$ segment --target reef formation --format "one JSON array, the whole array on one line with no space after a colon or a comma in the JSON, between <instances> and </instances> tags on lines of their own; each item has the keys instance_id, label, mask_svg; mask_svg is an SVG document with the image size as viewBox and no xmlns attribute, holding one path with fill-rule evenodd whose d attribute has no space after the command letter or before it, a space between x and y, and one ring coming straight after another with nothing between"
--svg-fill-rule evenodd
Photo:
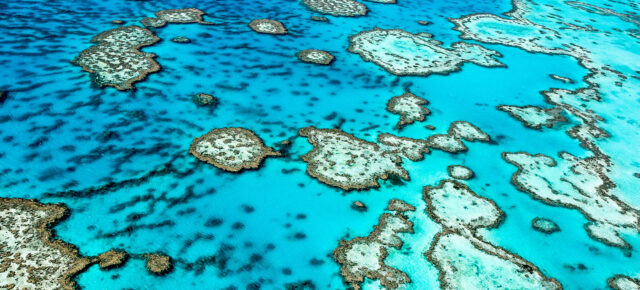
<instances>
[{"instance_id":1,"label":"reef formation","mask_svg":"<svg viewBox=\"0 0 640 290\"><path fill-rule=\"evenodd\" d=\"M424 187L424 198L427 203L427 212L431 218L442 226L442 231L436 235L426 255L427 259L433 263L440 272L439 281L443 289L496 289L504 287L518 289L561 289L562 287L557 280L546 277L536 266L517 255L484 240L476 234L477 229L498 227L504 214L493 201L478 195L464 184L454 180L444 180L436 187Z\"/></svg>"},{"instance_id":2,"label":"reef formation","mask_svg":"<svg viewBox=\"0 0 640 290\"><path fill-rule=\"evenodd\" d=\"M505 105L499 105L498 109L506 112L514 118L522 122L523 125L529 128L536 129L541 129L543 126L549 128L553 127L557 123L566 121L566 118L562 116L562 110L558 108L547 109L535 106L526 106L522 107Z\"/></svg>"},{"instance_id":3,"label":"reef formation","mask_svg":"<svg viewBox=\"0 0 640 290\"><path fill-rule=\"evenodd\" d=\"M558 225L553 221L547 218L543 218L537 217L532 220L532 228L537 231L547 234L549 234L560 231L560 229Z\"/></svg>"},{"instance_id":4,"label":"reef formation","mask_svg":"<svg viewBox=\"0 0 640 290\"><path fill-rule=\"evenodd\" d=\"M571 138L576 139L582 147L590 152L591 156L580 158L561 151L559 163L551 157L524 153L506 153L502 155L506 161L517 166L518 171L511 180L520 190L545 203L579 210L590 222L584 226L591 237L606 244L628 250L630 246L619 234L624 231L640 233L639 211L619 198L624 195L617 187L610 174L613 168L619 169L631 166L620 159L615 163L606 152L613 146L620 157L633 152L620 152L623 147L615 146L615 141L605 143L599 141L610 136L605 128L615 128L617 132L633 130L630 124L616 121L614 117L606 122L597 112L625 107L630 115L636 110L628 106L627 92L639 90L638 82L629 81L638 71L630 67L625 57L608 57L612 55L628 55L628 47L624 44L637 41L635 34L629 31L637 30L640 23L629 14L617 12L612 9L577 1L564 2L560 5L554 2L535 3L531 1L512 0L513 9L502 17L485 13L475 14L454 19L455 29L462 33L461 37L487 43L500 44L519 48L529 52L572 56L590 73L582 79L588 86L572 90L555 88L542 92L546 102L564 112L576 123L567 133ZM593 21L586 26L575 25L586 18L594 18L599 16L615 18L620 21ZM636 29L622 30L618 27L622 24L628 24ZM576 46L575 39L589 39ZM608 97L607 102L602 102L603 96ZM553 9L540 9L543 7L553 7Z\"/></svg>"},{"instance_id":5,"label":"reef formation","mask_svg":"<svg viewBox=\"0 0 640 290\"><path fill-rule=\"evenodd\" d=\"M253 30L259 33L268 34L278 35L287 34L288 32L284 25L280 21L268 19L254 19L249 23L249 27Z\"/></svg>"},{"instance_id":6,"label":"reef formation","mask_svg":"<svg viewBox=\"0 0 640 290\"><path fill-rule=\"evenodd\" d=\"M9 289L13 288L22 289L75 289L76 284L73 278L79 273L85 270L91 263L91 259L81 256L75 247L60 240L54 240L50 228L65 218L68 213L66 206L58 204L42 204L33 200L0 198L0 287Z\"/></svg>"},{"instance_id":7,"label":"reef formation","mask_svg":"<svg viewBox=\"0 0 640 290\"><path fill-rule=\"evenodd\" d=\"M297 53L297 57L304 62L317 64L322 65L328 65L332 63L335 59L333 55L328 52L320 50L314 49L307 49Z\"/></svg>"},{"instance_id":8,"label":"reef formation","mask_svg":"<svg viewBox=\"0 0 640 290\"><path fill-rule=\"evenodd\" d=\"M466 180L470 179L474 176L474 172L470 169L467 167L460 165L451 165L446 168L450 177L461 180Z\"/></svg>"},{"instance_id":9,"label":"reef formation","mask_svg":"<svg viewBox=\"0 0 640 290\"><path fill-rule=\"evenodd\" d=\"M301 0L303 4L312 10L320 13L325 14L336 16L362 16L366 15L367 11L367 7L363 4L359 2L352 0Z\"/></svg>"},{"instance_id":10,"label":"reef formation","mask_svg":"<svg viewBox=\"0 0 640 290\"><path fill-rule=\"evenodd\" d=\"M221 128L215 129L204 135L193 140L189 152L199 159L225 171L236 172L247 169L257 169L265 158L271 156L279 156L280 154L271 148L265 146L261 138L251 131L243 128Z\"/></svg>"},{"instance_id":11,"label":"reef formation","mask_svg":"<svg viewBox=\"0 0 640 290\"><path fill-rule=\"evenodd\" d=\"M449 48L442 47L442 43L434 39L432 34L424 33L413 34L399 29L383 29L375 28L371 30L363 31L350 37L349 51L360 55L363 60L374 63L394 75L414 75L427 76L433 74L448 74L452 72L459 71L464 63L468 62L487 67L502 67L505 66L494 57L502 55L496 51L487 49L479 45L462 42L456 42Z\"/></svg>"},{"instance_id":12,"label":"reef formation","mask_svg":"<svg viewBox=\"0 0 640 290\"><path fill-rule=\"evenodd\" d=\"M345 282L355 289L361 289L361 284L365 278L379 280L382 286L387 289L396 289L400 286L412 282L407 274L386 264L385 260L388 254L388 249L393 248L398 249L402 248L403 243L398 233L413 233L413 224L409 219L405 212L415 211L415 207L403 201L396 199L390 201L388 208L389 213L384 213L380 216L378 224L368 236L364 237L357 237L351 240L343 240L333 253L335 261L341 265L341 274Z\"/></svg>"},{"instance_id":13,"label":"reef formation","mask_svg":"<svg viewBox=\"0 0 640 290\"><path fill-rule=\"evenodd\" d=\"M141 22L144 26L158 28L163 27L169 23L182 24L192 23L207 24L214 24L210 22L204 21L203 16L205 13L199 9L193 8L186 8L184 9L176 9L162 10L155 13L156 17L154 18L148 17L141 20Z\"/></svg>"},{"instance_id":14,"label":"reef formation","mask_svg":"<svg viewBox=\"0 0 640 290\"><path fill-rule=\"evenodd\" d=\"M454 121L449 128L447 134L438 134L430 136L427 140L428 147L445 151L451 153L456 153L465 151L468 149L462 141L463 140L471 142L477 141L484 142L490 142L491 140L490 136L474 125L465 121Z\"/></svg>"},{"instance_id":15,"label":"reef formation","mask_svg":"<svg viewBox=\"0 0 640 290\"><path fill-rule=\"evenodd\" d=\"M154 59L155 55L151 53L144 53L139 50L141 47L153 45L160 40L157 36L147 29L136 26L125 26L106 31L94 37L91 41L97 44L81 52L72 62L78 65L91 74L93 82L100 87L107 86L112 86L120 90L124 90L133 89L133 83L142 80L149 74L160 70L160 66Z\"/></svg>"},{"instance_id":16,"label":"reef formation","mask_svg":"<svg viewBox=\"0 0 640 290\"><path fill-rule=\"evenodd\" d=\"M298 134L306 138L315 147L301 158L308 163L307 170L308 174L324 183L341 188L345 190L364 189L379 187L378 179L386 180L394 176L405 179L409 179L409 174L402 166L401 154L411 159L417 160L422 158L423 153L428 153L426 142L405 138L401 138L390 135L381 135L381 145L363 140L337 129L318 129L314 127L307 127L299 130Z\"/></svg>"},{"instance_id":17,"label":"reef formation","mask_svg":"<svg viewBox=\"0 0 640 290\"><path fill-rule=\"evenodd\" d=\"M409 92L406 92L401 95L391 98L387 104L387 111L400 115L401 119L396 125L396 128L400 129L407 125L411 124L417 121L420 122L425 120L426 116L430 114L430 110L424 106L430 103L425 99L417 96Z\"/></svg>"}]
</instances>

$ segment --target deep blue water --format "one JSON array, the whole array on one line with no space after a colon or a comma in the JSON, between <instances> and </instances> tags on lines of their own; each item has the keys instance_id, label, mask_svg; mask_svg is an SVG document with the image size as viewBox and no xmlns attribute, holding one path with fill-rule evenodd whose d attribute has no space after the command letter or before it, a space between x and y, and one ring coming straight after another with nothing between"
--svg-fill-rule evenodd
<instances>
[{"instance_id":1,"label":"deep blue water","mask_svg":"<svg viewBox=\"0 0 640 290\"><path fill-rule=\"evenodd\" d=\"M565 133L571 121L543 131L529 129L495 107L502 104L548 106L539 92L551 88L575 89L586 86L582 78L589 72L569 56L530 53L517 48L494 44L482 45L500 52L506 68L488 68L466 63L460 72L424 77L397 77L347 51L349 36L376 27L429 33L447 45L460 40L449 19L476 13L500 14L512 9L509 1L446 1L398 0L398 4L365 3L371 11L365 18L331 17L328 23L308 20L314 13L295 0L143 1L119 0L81 1L8 1L0 4L0 89L10 92L0 107L0 197L36 198L43 202L63 202L71 209L71 216L55 228L58 237L77 246L83 255L96 255L115 247L134 253L163 251L178 261L174 272L160 278L146 273L143 261L133 260L115 271L101 271L96 265L77 277L78 284L88 289L149 289L245 287L253 282L274 290L288 283L310 280L319 288L346 288L331 254L343 237L367 236L390 199L399 198L416 206L414 234L403 234L404 248L391 251L387 263L407 273L414 280L408 289L438 288L438 270L423 256L440 227L427 216L421 188L447 178L447 165L459 164L471 167L477 176L466 183L479 194L495 201L507 215L501 227L486 232L486 239L529 260L569 289L605 288L607 279L616 274L638 275L640 238L637 232L628 237L632 257L625 256L621 250L590 239L582 227L587 220L576 210L546 205L517 190L509 181L516 169L502 160L500 153L522 151L556 156L562 150L582 157L587 151ZM422 139L432 134L424 125L434 125L438 134L446 131L452 121L463 120L473 123L493 137L497 144L468 143L469 152L453 155L436 150L420 162L404 162L412 179L398 186L384 180L380 189L346 193L317 181L305 173L306 164L298 158L312 148L303 137L294 139L290 158L268 158L261 169L233 175L199 161L187 153L192 140L214 128L241 127L254 130L269 146L296 135L299 129L308 126L331 129L343 119L341 130L373 142L378 134L386 132ZM155 53L163 70L136 84L136 91L124 91L92 85L89 74L69 62L90 45L93 35L117 27L110 22L116 18L133 24L161 9L195 7L208 13L204 19L221 25L172 24L154 31L163 41L142 51ZM405 88L430 101L428 121L412 125L399 132L393 128L398 118L384 109L389 98L403 93ZM291 33L283 36L256 34L246 24L257 17L281 20ZM300 63L294 53L307 48L323 49L337 56L331 67ZM536 216L550 217L563 229L552 236L531 230L530 222ZM190 97L197 93L209 93L221 100L218 107L212 110L195 106ZM360 214L349 206L357 199L367 204L368 211ZM111 181L125 185L111 190L93 190ZM181 35L192 39L191 44L178 44L168 40ZM549 77L550 73L573 79L575 83L569 85ZM97 137L107 130L119 136L105 141ZM625 192L632 190L637 181L620 181ZM223 220L216 228L204 225L212 217ZM170 173L149 174L170 163ZM434 22L426 27L417 23L418 19ZM638 205L638 197L630 193L630 203ZM623 111L604 118L620 115L637 120ZM247 205L256 209L250 213L242 209ZM626 159L611 152L614 160Z\"/></svg>"}]
</instances>

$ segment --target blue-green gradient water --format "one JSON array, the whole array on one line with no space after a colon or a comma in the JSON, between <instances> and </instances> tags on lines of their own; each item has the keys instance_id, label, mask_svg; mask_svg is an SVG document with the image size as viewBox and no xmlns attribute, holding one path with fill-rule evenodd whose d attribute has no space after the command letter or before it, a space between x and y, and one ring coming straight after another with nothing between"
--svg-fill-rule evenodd
<instances>
[{"instance_id":1,"label":"blue-green gradient water","mask_svg":"<svg viewBox=\"0 0 640 290\"><path fill-rule=\"evenodd\" d=\"M482 233L486 239L536 264L545 275L558 279L567 289L605 289L607 279L616 274L640 275L640 235L626 236L632 247L631 256L588 237L582 226L588 221L576 210L546 205L519 191L509 182L516 168L502 160L501 153L522 151L556 156L562 150L582 157L587 152L565 133L571 122L541 131L529 129L496 107L501 104L548 106L539 92L553 88L576 89L587 85L581 80L589 72L569 56L533 54L517 48L491 44L481 44L502 54L503 68L488 68L466 63L458 73L421 77L397 77L347 51L350 36L374 27L431 33L446 46L461 40L448 19L476 13L502 14L512 8L509 0L481 1L398 0L398 4L365 3L370 11L366 17L329 17L329 22L310 21L314 13L295 0L250 1L246 0L197 1L193 0L136 1L132 0L44 1L8 0L0 4L0 89L10 92L0 108L0 197L38 198L41 202L63 202L70 208L71 216L55 228L57 237L78 247L83 255L96 255L116 247L132 253L164 252L176 260L175 271L161 278L147 273L142 260L133 260L117 270L103 271L95 265L77 277L78 285L87 289L218 289L226 287L280 289L286 284L310 280L319 289L345 289L332 253L341 239L368 235L391 198L399 198L418 207L412 218L415 234L400 234L406 245L400 250L391 249L388 264L407 273L413 281L409 289L439 288L438 270L423 256L440 227L427 216L421 189L448 177L446 167L455 163L471 168L477 176L466 183L479 194L493 200L507 214L502 226ZM383 181L379 189L345 193L308 176L300 156L312 149L304 138L294 138L301 127L331 128L337 126L359 138L372 141L382 132L423 139L434 133L423 126L432 124L440 134L455 120L469 121L491 135L496 144L468 143L469 151L456 155L435 151L420 162L404 162L412 180L399 184ZM118 27L110 22L118 18L132 25L162 9L195 7L208 13L204 19L220 25L174 24L153 31L164 40L142 51L155 53L163 70L136 84L132 92L94 86L88 74L70 63L98 33ZM260 170L226 173L187 154L192 139L221 127L243 127L254 131L270 146L289 138L294 141L288 158L268 158ZM431 114L424 123L416 123L398 132L394 127L399 117L384 110L389 99L403 93L405 89L428 100ZM281 20L291 33L281 36L257 34L246 25L259 17ZM326 50L337 58L330 67L299 62L295 52L311 48ZM547 236L531 229L531 220L539 215L553 219L563 231ZM190 99L197 92L215 95L221 103L214 109L197 107ZM624 186L630 201L637 201L638 180L628 179ZM358 199L368 206L367 212L354 211L350 204ZM188 44L177 44L168 40L181 35L193 40ZM571 85L548 77L551 73L575 80ZM627 116L623 110L605 118L621 115L636 122L639 116ZM638 106L638 92L629 92L636 100L628 106ZM625 138L625 132L612 132L612 138ZM628 147L637 146L637 138L628 141ZM376 282L366 281L365 286L377 288ZM420 20L433 22L428 26L417 24ZM100 138L106 132L113 138Z\"/></svg>"}]
</instances>

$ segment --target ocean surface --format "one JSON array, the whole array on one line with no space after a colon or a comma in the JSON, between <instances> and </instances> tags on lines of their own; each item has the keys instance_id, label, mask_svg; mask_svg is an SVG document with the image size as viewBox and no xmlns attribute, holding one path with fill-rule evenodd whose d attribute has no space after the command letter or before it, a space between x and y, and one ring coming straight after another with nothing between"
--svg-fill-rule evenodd
<instances>
[{"instance_id":1,"label":"ocean surface","mask_svg":"<svg viewBox=\"0 0 640 290\"><path fill-rule=\"evenodd\" d=\"M573 90L588 87L589 70L570 54L538 52L482 39L463 38L451 20L482 12L511 20L512 2L505 0L399 0L394 5L360 0L370 10L365 17L338 17L314 12L296 0L247 1L144 0L28 1L8 0L0 4L0 90L8 92L0 105L0 197L36 199L43 203L64 203L70 210L69 217L54 227L56 237L77 247L82 255L94 256L114 248L133 253L163 252L174 259L174 270L163 277L147 273L143 260L133 258L120 268L105 271L94 265L74 278L83 289L283 289L287 284L305 282L319 289L347 289L332 253L342 240L368 236L391 199L399 199L417 207L409 216L415 233L399 233L404 244L400 249L390 248L385 263L406 273L412 280L403 289L433 289L441 287L439 270L425 255L441 227L427 212L422 189L449 178L448 165L463 165L473 170L475 176L464 183L479 195L493 201L506 214L498 227L477 231L482 238L536 265L545 276L555 278L565 289L607 289L607 280L617 274L640 279L640 229L627 228L620 234L629 245L623 249L590 237L584 227L589 221L579 209L553 204L522 191L511 182L517 168L503 159L502 152L542 154L558 159L561 151L583 158L594 154L566 132L581 122L566 112L567 121L539 129L529 128L496 106L502 105L552 107L541 93L554 88ZM640 10L638 1L589 1L590 5L606 8L626 16L568 5L572 1L524 0L532 19L545 19L548 7L556 7L554 21L582 19L597 31L558 29L567 38L562 41L584 47L601 62L624 75L617 82L599 83L600 100L584 105L602 118L598 125L610 135L593 141L612 162L607 173L616 187L615 196L634 210L640 209L640 179L632 174L640 171L640 32ZM493 143L466 142L469 151L453 154L435 149L420 162L403 161L411 180L380 180L380 187L349 192L326 184L306 173L307 164L300 158L314 147L297 133L302 127L335 128L373 143L381 132L417 139L445 133L453 121L469 121L492 137ZM206 12L204 19L216 25L172 24L152 30L162 41L140 50L154 54L163 69L134 84L134 91L97 86L88 72L71 63L98 33L119 27L112 20L143 27L140 20L161 10L193 7ZM348 50L350 36L375 28L431 33L445 48L460 40L500 52L501 67L487 67L465 62L457 72L424 76L398 76ZM254 131L267 145L278 149L282 140L292 141L284 157L265 159L261 168L234 173L223 171L188 154L192 141L215 128L240 127ZM407 91L427 100L431 115L398 131L398 116L385 110L388 100ZM252 32L249 21L264 18L281 21L290 32L284 36ZM299 61L295 53L310 48L327 51L337 58L329 67ZM530 226L536 216L553 220L561 231L545 235ZM199 107L192 102L192 96L201 92L215 96L220 103L214 107ZM364 289L382 288L376 279L365 279ZM364 213L351 208L355 200L367 204ZM189 38L191 43L176 43L169 40L180 35ZM328 22L310 20L312 16L327 16ZM571 79L573 83L551 78L552 74Z\"/></svg>"}]
</instances>

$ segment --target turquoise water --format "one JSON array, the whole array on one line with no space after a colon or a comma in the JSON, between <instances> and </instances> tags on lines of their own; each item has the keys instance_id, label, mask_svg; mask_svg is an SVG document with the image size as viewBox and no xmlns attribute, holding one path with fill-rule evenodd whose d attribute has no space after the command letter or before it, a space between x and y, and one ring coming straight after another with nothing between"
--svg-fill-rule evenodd
<instances>
[{"instance_id":1,"label":"turquoise water","mask_svg":"<svg viewBox=\"0 0 640 290\"><path fill-rule=\"evenodd\" d=\"M616 274L640 277L640 235L632 230L624 237L631 246L630 254L592 239L584 232L585 217L574 209L549 206L517 190L509 181L517 169L503 160L500 153L521 151L553 156L564 150L580 157L592 154L564 132L578 123L574 119L545 130L531 130L495 107L502 104L550 107L540 92L553 88L578 89L589 85L582 79L590 72L570 56L532 53L516 47L468 40L501 53L500 61L508 67L488 68L465 63L461 71L446 75L396 77L348 50L348 37L375 27L429 33L446 46L461 40L450 19L477 13L501 14L513 8L509 1L444 1L398 0L398 4L365 3L371 12L365 17L329 17L329 23L308 20L316 14L293 0L253 1L228 0L210 1L10 1L0 4L0 90L8 90L8 97L0 106L0 197L38 198L41 202L65 202L72 214L54 230L59 238L77 246L83 255L97 255L114 247L141 254L160 250L176 260L175 271L161 278L147 273L142 260L131 260L122 268L103 272L95 265L77 277L78 285L87 289L147 289L251 287L280 290L285 284L310 280L319 289L346 288L332 254L341 239L368 235L391 198L399 198L417 207L410 217L416 233L400 235L406 244L399 250L391 249L386 263L408 274L413 281L407 289L438 288L438 270L424 256L440 226L427 216L421 189L447 179L447 165L458 164L471 168L476 176L466 183L478 194L494 201L507 215L500 227L480 232L485 239L525 258L569 289L606 288L606 280ZM403 163L412 179L397 185L383 180L379 189L348 193L324 184L307 175L301 157L312 148L304 138L295 137L300 127L339 128L363 140L374 141L380 132L421 139L434 133L423 126L434 125L436 133L445 133L451 121L469 121L493 137L494 143L467 143L469 151L455 155L434 150L424 161ZM93 86L89 74L69 62L90 45L91 37L117 26L110 23L116 18L134 25L158 10L193 7L206 11L205 19L220 25L172 24L154 31L163 41L142 50L154 53L163 70L136 84L133 92ZM611 35L598 47L587 37L571 40L588 47L599 59L618 58L612 66L627 76L624 89L602 83L602 103L589 103L606 121L600 125L612 136L597 143L612 159L612 179L619 187L620 199L639 209L640 180L631 174L638 171L638 101L640 97L638 66L639 40L615 41ZM193 139L215 128L243 127L254 131L270 146L292 137L293 143L287 158L268 158L259 170L230 174L202 162L187 153ZM428 100L431 113L425 122L413 124L399 132L393 128L399 117L386 111L387 100L403 93L405 89ZM257 17L281 20L291 33L283 36L256 34L246 24ZM299 62L294 53L307 48L324 49L337 57L330 67ZM609 25L625 31L639 28L627 20L572 9L595 20L590 24ZM563 231L547 236L531 229L531 220L537 216L553 219ZM215 95L221 103L214 109L196 107L190 97L198 92ZM349 207L357 199L369 207L363 214ZM168 40L181 35L192 39L191 44L178 44ZM623 4L608 8L627 13L639 10ZM551 73L574 80L572 85L550 78ZM621 54L617 56L607 55L607 46L617 45ZM105 131L114 132L113 138L99 138ZM568 23L580 17L565 12ZM375 281L367 280L365 286L379 288ZM418 24L419 19L433 22L427 26ZM219 218L221 225L207 222ZM103 187L111 181L117 186Z\"/></svg>"}]
</instances>

